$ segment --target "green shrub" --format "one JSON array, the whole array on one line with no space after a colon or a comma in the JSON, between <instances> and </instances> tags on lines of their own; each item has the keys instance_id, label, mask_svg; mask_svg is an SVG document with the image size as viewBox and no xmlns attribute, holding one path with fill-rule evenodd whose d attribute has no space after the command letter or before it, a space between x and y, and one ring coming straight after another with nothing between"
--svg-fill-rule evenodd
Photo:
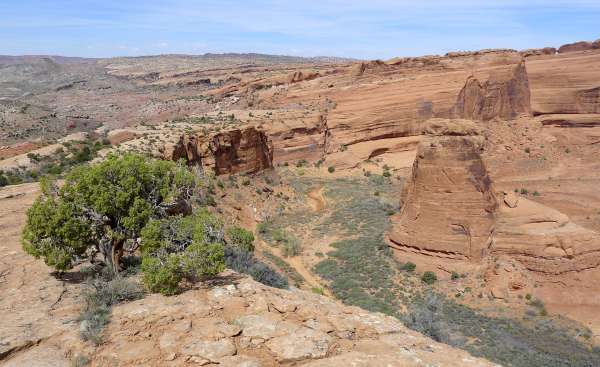
<instances>
[{"instance_id":1,"label":"green shrub","mask_svg":"<svg viewBox=\"0 0 600 367\"><path fill-rule=\"evenodd\" d=\"M227 231L227 236L229 239L229 243L233 245L241 248L249 252L254 252L254 237L253 233L247 230L240 227L234 226L236 227L230 227Z\"/></svg>"},{"instance_id":2,"label":"green shrub","mask_svg":"<svg viewBox=\"0 0 600 367\"><path fill-rule=\"evenodd\" d=\"M181 260L179 256L172 254L162 259L155 257L144 257L142 261L143 282L146 288L151 292L160 293L164 295L174 295L178 290L178 286L183 278L181 267Z\"/></svg>"},{"instance_id":3,"label":"green shrub","mask_svg":"<svg viewBox=\"0 0 600 367\"><path fill-rule=\"evenodd\" d=\"M434 284L437 280L437 277L434 272L430 271L425 271L421 277L421 281L426 284L430 285Z\"/></svg>"},{"instance_id":4,"label":"green shrub","mask_svg":"<svg viewBox=\"0 0 600 367\"><path fill-rule=\"evenodd\" d=\"M409 262L402 264L401 269L402 270L411 273L415 271L416 270L416 266L415 264L411 262Z\"/></svg>"},{"instance_id":5,"label":"green shrub","mask_svg":"<svg viewBox=\"0 0 600 367\"><path fill-rule=\"evenodd\" d=\"M330 173L334 173L335 171L335 167L333 166L329 166L328 168L328 172Z\"/></svg>"},{"instance_id":6,"label":"green shrub","mask_svg":"<svg viewBox=\"0 0 600 367\"><path fill-rule=\"evenodd\" d=\"M452 272L451 277L452 280L458 280L460 277L460 275L456 272Z\"/></svg>"},{"instance_id":7,"label":"green shrub","mask_svg":"<svg viewBox=\"0 0 600 367\"><path fill-rule=\"evenodd\" d=\"M144 283L148 290L168 295L175 294L182 279L196 280L213 276L224 270L224 241L223 226L220 220L211 214L207 210L203 209L187 217L176 216L163 219L150 221L141 233L142 271L144 275Z\"/></svg>"}]
</instances>

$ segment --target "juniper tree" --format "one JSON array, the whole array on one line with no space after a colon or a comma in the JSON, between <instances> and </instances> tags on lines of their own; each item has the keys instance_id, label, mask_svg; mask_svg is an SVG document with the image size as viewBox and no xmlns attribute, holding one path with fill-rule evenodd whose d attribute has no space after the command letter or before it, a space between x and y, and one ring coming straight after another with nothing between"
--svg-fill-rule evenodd
<instances>
[{"instance_id":1,"label":"juniper tree","mask_svg":"<svg viewBox=\"0 0 600 367\"><path fill-rule=\"evenodd\" d=\"M101 163L76 168L67 175L63 184L59 185L49 180L43 180L41 184L41 195L27 212L27 222L23 231L22 243L25 251L36 257L42 257L47 264L60 271L70 270L77 261L93 257L100 252L105 264L115 271L119 271L120 259L126 245L132 249L136 247L142 230L150 220L165 217L171 214L192 211L187 203L195 184L195 177L183 166L173 162L149 159L138 154L128 153L120 156L110 155Z\"/></svg>"}]
</instances>

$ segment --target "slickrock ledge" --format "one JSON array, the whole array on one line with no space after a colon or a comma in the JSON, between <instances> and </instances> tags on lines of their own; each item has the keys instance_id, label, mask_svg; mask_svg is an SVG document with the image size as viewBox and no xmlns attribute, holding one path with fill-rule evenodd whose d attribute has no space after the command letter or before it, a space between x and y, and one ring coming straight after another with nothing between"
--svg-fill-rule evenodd
<instances>
[{"instance_id":1,"label":"slickrock ledge","mask_svg":"<svg viewBox=\"0 0 600 367\"><path fill-rule=\"evenodd\" d=\"M370 313L359 308L346 306L325 297L295 289L288 291L267 287L248 278L231 273L225 277L229 282L211 289L193 290L174 297L151 295L144 299L119 306L114 309L111 323L105 333L107 342L100 347L92 357L92 366L104 366L116 363L120 366L174 366L205 365L258 367L294 364L306 366L347 366L350 362L356 366L487 366L495 364L471 356L467 353L436 342L403 326L397 319L380 314Z\"/></svg>"}]
</instances>

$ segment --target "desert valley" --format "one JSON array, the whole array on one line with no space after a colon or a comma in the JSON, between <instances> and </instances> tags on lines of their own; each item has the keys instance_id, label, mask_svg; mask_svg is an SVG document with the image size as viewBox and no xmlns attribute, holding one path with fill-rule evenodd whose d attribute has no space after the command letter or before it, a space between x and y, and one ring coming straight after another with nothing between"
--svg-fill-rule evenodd
<instances>
[{"instance_id":1,"label":"desert valley","mask_svg":"<svg viewBox=\"0 0 600 367\"><path fill-rule=\"evenodd\" d=\"M252 54L171 55L98 59L45 56L0 56L0 365L5 366L579 366L600 366L600 40L527 50L495 49L370 61L329 57L309 58ZM99 239L96 247L79 249L84 233L98 233L95 214L77 208L88 194L75 195L68 188L97 184L97 172L118 172L120 164L140 164L140 172L169 172L183 199L168 207L157 202L138 229L124 219L109 230L123 236L108 262ZM198 276L186 276L190 266L184 256L176 281L150 264L170 264L152 243L174 256L195 246L198 230L206 237L193 271L220 255L221 263ZM106 206L105 219L122 200L120 184L94 191ZM72 198L76 204L59 221L40 206ZM70 223L79 214L74 242L53 227ZM137 199L126 205L128 221L139 203Z\"/></svg>"}]
</instances>

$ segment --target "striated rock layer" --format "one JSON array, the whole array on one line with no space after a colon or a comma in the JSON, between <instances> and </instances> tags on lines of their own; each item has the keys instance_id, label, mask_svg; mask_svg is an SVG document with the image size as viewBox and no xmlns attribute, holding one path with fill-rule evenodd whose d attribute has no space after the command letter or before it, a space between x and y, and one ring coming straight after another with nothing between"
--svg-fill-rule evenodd
<instances>
[{"instance_id":1,"label":"striated rock layer","mask_svg":"<svg viewBox=\"0 0 600 367\"><path fill-rule=\"evenodd\" d=\"M393 248L406 251L415 251L429 255L459 259L481 259L487 254L492 241L497 203L491 181L481 154L483 147L483 141L473 121L459 120L448 122L438 119L429 122L424 131L427 136L418 149L411 176L404 187L401 199L402 210L389 236Z\"/></svg>"},{"instance_id":2,"label":"striated rock layer","mask_svg":"<svg viewBox=\"0 0 600 367\"><path fill-rule=\"evenodd\" d=\"M254 173L272 167L273 155L272 143L262 131L249 127L250 128L229 130L208 136L182 134L176 143L165 145L162 149L163 159L174 160L185 159L189 165L195 165L211 169L218 175L222 174L245 173Z\"/></svg>"}]
</instances>

